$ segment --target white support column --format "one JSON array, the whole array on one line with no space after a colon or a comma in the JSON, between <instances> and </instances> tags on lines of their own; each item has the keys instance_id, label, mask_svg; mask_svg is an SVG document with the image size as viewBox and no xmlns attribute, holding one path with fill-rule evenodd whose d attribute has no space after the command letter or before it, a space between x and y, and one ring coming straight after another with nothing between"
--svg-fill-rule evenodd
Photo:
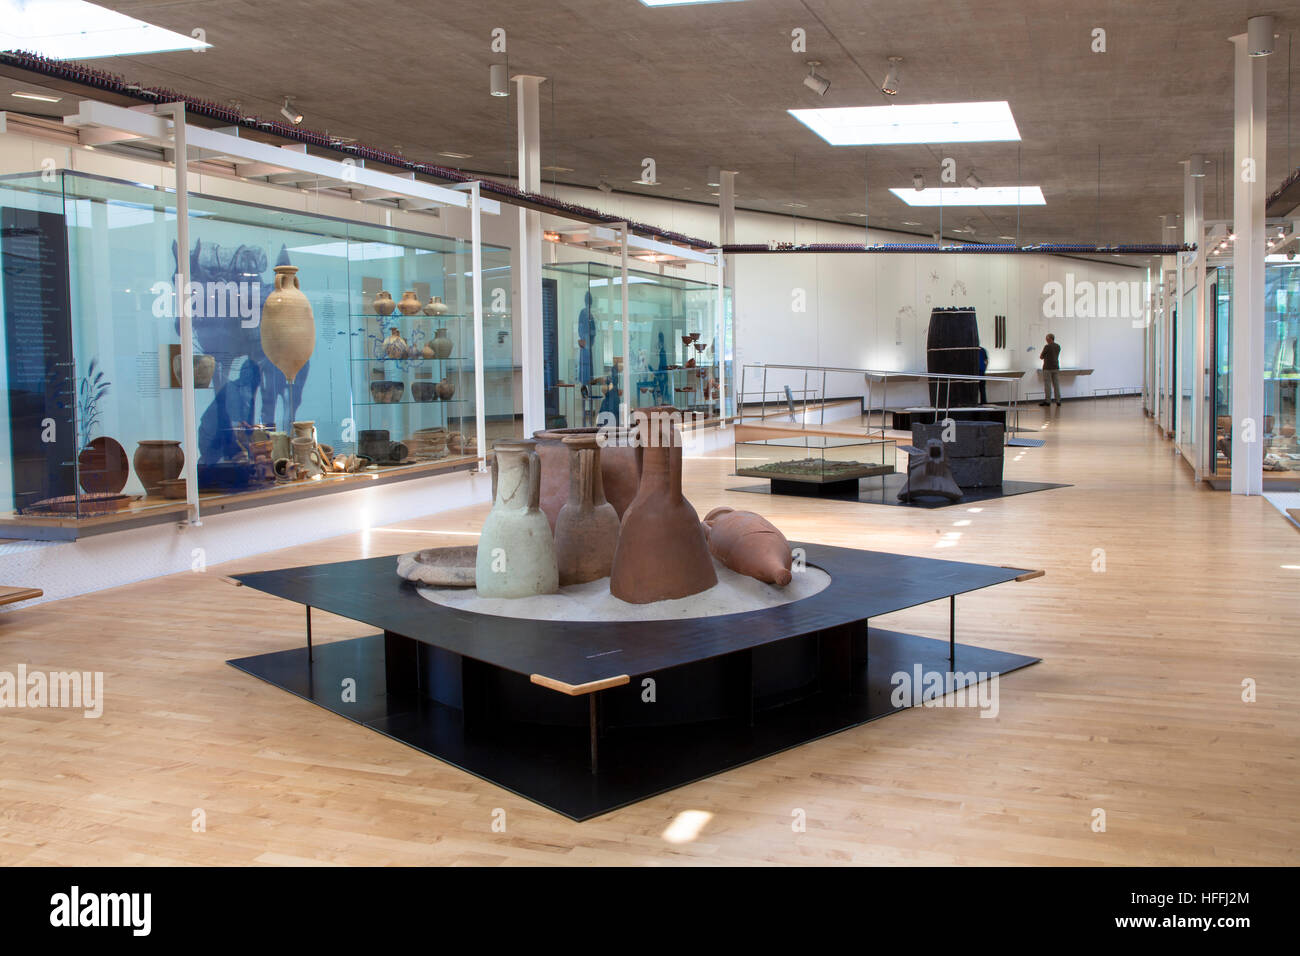
<instances>
[{"instance_id":1,"label":"white support column","mask_svg":"<svg viewBox=\"0 0 1300 956\"><path fill-rule=\"evenodd\" d=\"M1197 251L1183 254L1193 292L1192 314L1189 318L1193 324L1190 329L1185 325L1183 334L1194 335L1194 354L1192 366L1185 372L1190 378L1192 394L1190 432L1191 456L1196 480L1201 480L1209 466L1207 447L1214 448L1213 432L1207 429L1207 422L1213 418L1213 410L1206 406L1205 284L1206 260L1204 248L1204 160L1198 153L1186 163L1184 183L1184 242L1197 244Z\"/></svg>"},{"instance_id":2,"label":"white support column","mask_svg":"<svg viewBox=\"0 0 1300 956\"><path fill-rule=\"evenodd\" d=\"M1231 493L1243 495L1261 495L1263 486L1262 457L1264 406L1264 284L1266 169L1266 59L1250 56L1245 34L1232 37L1235 61L1233 207L1235 241L1233 247L1231 386L1232 442Z\"/></svg>"},{"instance_id":3,"label":"white support column","mask_svg":"<svg viewBox=\"0 0 1300 956\"><path fill-rule=\"evenodd\" d=\"M480 472L486 472L487 437L486 432L483 306L482 256L481 233L480 182L469 183L472 250L472 279L474 339L475 400L478 466Z\"/></svg>"},{"instance_id":4,"label":"white support column","mask_svg":"<svg viewBox=\"0 0 1300 956\"><path fill-rule=\"evenodd\" d=\"M718 397L718 418L723 429L727 427L725 411L726 407L725 336L725 257L720 249L716 250L717 288L715 315L715 359L718 365L717 393Z\"/></svg>"},{"instance_id":5,"label":"white support column","mask_svg":"<svg viewBox=\"0 0 1300 956\"><path fill-rule=\"evenodd\" d=\"M201 519L198 489L197 464L199 455L195 407L196 401L193 370L193 332L189 290L188 166L188 150L186 138L186 106L183 101L157 106L156 113L172 116L175 176L177 248L176 307L179 320L181 343L182 418L184 459L183 472L186 482L187 520L190 525L201 526Z\"/></svg>"},{"instance_id":6,"label":"white support column","mask_svg":"<svg viewBox=\"0 0 1300 956\"><path fill-rule=\"evenodd\" d=\"M718 334L715 348L719 371L719 418L725 418L725 350L724 277L733 275L735 256L724 256L718 252ZM735 180L738 171L720 170L719 181L719 246L735 243ZM733 356L739 356L740 352L737 326L739 310L736 297L740 294L738 288L733 288Z\"/></svg>"},{"instance_id":7,"label":"white support column","mask_svg":"<svg viewBox=\"0 0 1300 956\"><path fill-rule=\"evenodd\" d=\"M545 380L542 319L542 236L541 213L520 207L518 327L520 339L523 425L525 437L545 427ZM539 88L545 77L521 74L511 77L516 86L518 135L519 188L529 192L540 192L542 184L540 175Z\"/></svg>"}]
</instances>

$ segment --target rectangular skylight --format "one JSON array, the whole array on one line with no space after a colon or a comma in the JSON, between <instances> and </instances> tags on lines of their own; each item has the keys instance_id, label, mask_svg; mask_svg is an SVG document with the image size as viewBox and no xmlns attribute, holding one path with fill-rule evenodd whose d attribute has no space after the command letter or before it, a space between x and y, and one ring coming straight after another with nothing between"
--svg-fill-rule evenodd
<instances>
[{"instance_id":1,"label":"rectangular skylight","mask_svg":"<svg viewBox=\"0 0 1300 956\"><path fill-rule=\"evenodd\" d=\"M996 187L984 186L979 188L957 187L927 188L919 191L913 188L890 188L891 192L910 206L920 207L1045 205L1045 199L1039 186L1016 186Z\"/></svg>"},{"instance_id":2,"label":"rectangular skylight","mask_svg":"<svg viewBox=\"0 0 1300 956\"><path fill-rule=\"evenodd\" d=\"M833 146L924 144L945 144L971 142L1020 141L1020 135L1007 101L804 109L789 109L789 113Z\"/></svg>"},{"instance_id":3,"label":"rectangular skylight","mask_svg":"<svg viewBox=\"0 0 1300 956\"><path fill-rule=\"evenodd\" d=\"M212 45L194 37L183 35L83 0L0 0L0 50L22 50L54 59L88 59L108 56L131 55L165 51L206 49Z\"/></svg>"}]
</instances>

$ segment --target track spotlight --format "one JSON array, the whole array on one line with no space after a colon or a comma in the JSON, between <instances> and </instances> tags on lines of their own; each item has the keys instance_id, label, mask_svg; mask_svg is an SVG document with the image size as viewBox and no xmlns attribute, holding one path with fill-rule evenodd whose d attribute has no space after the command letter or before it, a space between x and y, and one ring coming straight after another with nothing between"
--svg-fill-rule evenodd
<instances>
[{"instance_id":1,"label":"track spotlight","mask_svg":"<svg viewBox=\"0 0 1300 956\"><path fill-rule=\"evenodd\" d=\"M509 97L509 85L507 64L502 63L496 63L490 65L490 94L495 97Z\"/></svg>"},{"instance_id":2,"label":"track spotlight","mask_svg":"<svg viewBox=\"0 0 1300 956\"><path fill-rule=\"evenodd\" d=\"M1197 153L1193 153L1189 160L1189 176L1196 178L1204 178L1206 175L1206 162L1203 154Z\"/></svg>"},{"instance_id":3,"label":"track spotlight","mask_svg":"<svg viewBox=\"0 0 1300 956\"><path fill-rule=\"evenodd\" d=\"M803 82L806 87L820 96L824 96L829 89L831 84L830 81L816 72L816 67L821 65L820 61L811 60L806 62L810 71L808 76L804 78Z\"/></svg>"},{"instance_id":4,"label":"track spotlight","mask_svg":"<svg viewBox=\"0 0 1300 956\"><path fill-rule=\"evenodd\" d=\"M291 97L285 97L280 113L293 125L298 125L302 123L304 116L294 108Z\"/></svg>"},{"instance_id":5,"label":"track spotlight","mask_svg":"<svg viewBox=\"0 0 1300 956\"><path fill-rule=\"evenodd\" d=\"M981 179L972 171L970 171L964 181L966 185L972 189L979 189L983 184Z\"/></svg>"},{"instance_id":6,"label":"track spotlight","mask_svg":"<svg viewBox=\"0 0 1300 956\"><path fill-rule=\"evenodd\" d=\"M898 93L900 85L900 65L903 61L902 57L893 56L888 58L891 66L881 87L881 93L892 96Z\"/></svg>"},{"instance_id":7,"label":"track spotlight","mask_svg":"<svg viewBox=\"0 0 1300 956\"><path fill-rule=\"evenodd\" d=\"M925 188L925 180L924 175L918 172L913 174L912 180L914 189L917 191L923 191Z\"/></svg>"},{"instance_id":8,"label":"track spotlight","mask_svg":"<svg viewBox=\"0 0 1300 956\"><path fill-rule=\"evenodd\" d=\"M1259 57L1271 55L1274 49L1273 18L1269 16L1256 16L1248 19L1247 28L1247 49L1250 57Z\"/></svg>"}]
</instances>

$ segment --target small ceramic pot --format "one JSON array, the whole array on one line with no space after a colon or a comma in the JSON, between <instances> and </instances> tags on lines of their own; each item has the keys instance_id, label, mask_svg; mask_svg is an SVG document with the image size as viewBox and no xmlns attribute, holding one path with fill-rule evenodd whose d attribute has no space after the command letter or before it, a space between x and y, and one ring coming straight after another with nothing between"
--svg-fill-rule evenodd
<instances>
[{"instance_id":1,"label":"small ceramic pot","mask_svg":"<svg viewBox=\"0 0 1300 956\"><path fill-rule=\"evenodd\" d=\"M417 381L412 383L411 389L413 399L417 402L423 403L432 402L436 395L436 384L430 381Z\"/></svg>"},{"instance_id":2,"label":"small ceramic pot","mask_svg":"<svg viewBox=\"0 0 1300 956\"><path fill-rule=\"evenodd\" d=\"M440 315L447 314L449 310L448 306L444 303L440 296L433 296L428 303L423 306L423 312L427 315Z\"/></svg>"},{"instance_id":3,"label":"small ceramic pot","mask_svg":"<svg viewBox=\"0 0 1300 956\"><path fill-rule=\"evenodd\" d=\"M434 352L434 356L438 359L444 360L450 357L454 346L453 340L449 338L446 327L435 330L434 338L429 343Z\"/></svg>"},{"instance_id":4,"label":"small ceramic pot","mask_svg":"<svg viewBox=\"0 0 1300 956\"><path fill-rule=\"evenodd\" d=\"M391 315L396 310L396 304L388 292L381 290L371 302L371 309L376 315L383 316Z\"/></svg>"},{"instance_id":5,"label":"small ceramic pot","mask_svg":"<svg viewBox=\"0 0 1300 956\"><path fill-rule=\"evenodd\" d=\"M398 310L404 315L409 316L419 314L422 308L420 303L413 290L407 290L403 295L401 300L397 304Z\"/></svg>"},{"instance_id":6,"label":"small ceramic pot","mask_svg":"<svg viewBox=\"0 0 1300 956\"><path fill-rule=\"evenodd\" d=\"M437 383L436 390L438 398L443 401L447 401L451 399L455 391L455 384L448 379L444 378L441 382Z\"/></svg>"},{"instance_id":7,"label":"small ceramic pot","mask_svg":"<svg viewBox=\"0 0 1300 956\"><path fill-rule=\"evenodd\" d=\"M293 432L292 437L302 437L311 439L314 441L316 437L314 421L300 421L292 423Z\"/></svg>"},{"instance_id":8,"label":"small ceramic pot","mask_svg":"<svg viewBox=\"0 0 1300 956\"><path fill-rule=\"evenodd\" d=\"M374 461L381 461L387 458L391 444L389 431L385 429L360 430L358 438L358 455Z\"/></svg>"},{"instance_id":9,"label":"small ceramic pot","mask_svg":"<svg viewBox=\"0 0 1300 956\"><path fill-rule=\"evenodd\" d=\"M196 354L193 358L193 375L195 388L206 388L210 386L215 370L215 358L210 355ZM182 380L182 368L181 357L178 353L172 360L172 370L177 382Z\"/></svg>"},{"instance_id":10,"label":"small ceramic pot","mask_svg":"<svg viewBox=\"0 0 1300 956\"><path fill-rule=\"evenodd\" d=\"M136 474L144 486L147 495L161 494L163 481L178 477L183 466L184 456L180 442L175 440L141 440L138 445L133 461Z\"/></svg>"},{"instance_id":11,"label":"small ceramic pot","mask_svg":"<svg viewBox=\"0 0 1300 956\"><path fill-rule=\"evenodd\" d=\"M400 381L385 380L370 382L370 389L373 401L379 404L393 404L399 402L404 391L404 383Z\"/></svg>"},{"instance_id":12,"label":"small ceramic pot","mask_svg":"<svg viewBox=\"0 0 1300 956\"><path fill-rule=\"evenodd\" d=\"M187 495L186 480L182 478L166 479L161 484L162 493L164 498L171 499L185 499Z\"/></svg>"},{"instance_id":13,"label":"small ceramic pot","mask_svg":"<svg viewBox=\"0 0 1300 956\"><path fill-rule=\"evenodd\" d=\"M401 442L393 442L390 446L388 458L393 463L399 463L406 460L410 454L408 446Z\"/></svg>"},{"instance_id":14,"label":"small ceramic pot","mask_svg":"<svg viewBox=\"0 0 1300 956\"><path fill-rule=\"evenodd\" d=\"M398 327L392 327L387 338L383 341L383 348L385 356L390 359L405 359L409 353L409 345L401 335Z\"/></svg>"},{"instance_id":15,"label":"small ceramic pot","mask_svg":"<svg viewBox=\"0 0 1300 956\"><path fill-rule=\"evenodd\" d=\"M296 478L297 474L297 468L293 461L287 457L276 458L273 464L273 469L275 476L279 479L288 481Z\"/></svg>"}]
</instances>

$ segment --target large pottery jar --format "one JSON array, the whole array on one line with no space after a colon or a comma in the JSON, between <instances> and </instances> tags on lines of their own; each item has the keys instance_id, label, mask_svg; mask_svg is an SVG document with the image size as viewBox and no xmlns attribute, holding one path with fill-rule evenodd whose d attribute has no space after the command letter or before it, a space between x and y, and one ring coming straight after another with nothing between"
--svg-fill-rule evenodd
<instances>
[{"instance_id":1,"label":"large pottery jar","mask_svg":"<svg viewBox=\"0 0 1300 956\"><path fill-rule=\"evenodd\" d=\"M288 382L293 383L298 373L312 355L316 341L314 320L309 301L300 289L295 266L275 266L275 288L268 297L263 307L260 325L261 345L267 357L285 375Z\"/></svg>"},{"instance_id":2,"label":"large pottery jar","mask_svg":"<svg viewBox=\"0 0 1300 956\"><path fill-rule=\"evenodd\" d=\"M407 290L403 295L402 299L397 303L397 308L403 315L408 316L419 314L421 310L421 305L413 290Z\"/></svg>"},{"instance_id":3,"label":"large pottery jar","mask_svg":"<svg viewBox=\"0 0 1300 956\"><path fill-rule=\"evenodd\" d=\"M195 388L206 388L210 386L215 370L215 358L210 355L196 353L193 357L193 375ZM181 355L177 354L172 358L172 370L176 381L182 381L182 368Z\"/></svg>"},{"instance_id":4,"label":"large pottery jar","mask_svg":"<svg viewBox=\"0 0 1300 956\"><path fill-rule=\"evenodd\" d=\"M793 554L788 541L776 527L757 513L720 507L709 512L702 521L711 553L729 569L780 587L788 585L792 579Z\"/></svg>"},{"instance_id":5,"label":"large pottery jar","mask_svg":"<svg viewBox=\"0 0 1300 956\"><path fill-rule=\"evenodd\" d=\"M440 328L435 331L434 336L430 343L434 352L434 358L445 360L450 357L454 344L447 334L447 328Z\"/></svg>"},{"instance_id":6,"label":"large pottery jar","mask_svg":"<svg viewBox=\"0 0 1300 956\"><path fill-rule=\"evenodd\" d=\"M443 315L448 313L449 309L448 307L439 296L433 296L427 304L423 306L423 312L427 315Z\"/></svg>"},{"instance_id":7,"label":"large pottery jar","mask_svg":"<svg viewBox=\"0 0 1300 956\"><path fill-rule=\"evenodd\" d=\"M538 505L540 482L540 462L534 451L535 443L525 438L497 441L492 469L494 503L483 526L478 545L475 580L479 595L494 598L516 598L556 592L559 585L555 548L550 528Z\"/></svg>"},{"instance_id":8,"label":"large pottery jar","mask_svg":"<svg viewBox=\"0 0 1300 956\"><path fill-rule=\"evenodd\" d=\"M179 477L184 463L184 455L179 441L171 440L141 440L133 458L134 469L145 489L147 495L153 496L161 494L163 482Z\"/></svg>"},{"instance_id":9,"label":"large pottery jar","mask_svg":"<svg viewBox=\"0 0 1300 956\"><path fill-rule=\"evenodd\" d=\"M578 584L606 577L610 574L619 536L620 522L616 509L605 500L600 462L601 452L596 435L575 435L563 439L570 456L570 481L567 501L560 511L555 528L555 545L560 585Z\"/></svg>"},{"instance_id":10,"label":"large pottery jar","mask_svg":"<svg viewBox=\"0 0 1300 956\"><path fill-rule=\"evenodd\" d=\"M682 449L676 423L681 413L669 405L635 410L632 415L641 457L641 469L637 495L624 513L610 581L610 592L621 600L637 604L683 598L717 585L716 571L697 512L682 494Z\"/></svg>"},{"instance_id":11,"label":"large pottery jar","mask_svg":"<svg viewBox=\"0 0 1300 956\"><path fill-rule=\"evenodd\" d=\"M538 455L542 463L541 506L553 529L568 496L569 478L569 450L564 443L564 438L575 435L597 435L600 429L594 427L545 429L534 432ZM639 474L636 448L627 440L627 430L607 429L600 457L604 495L621 518L636 494Z\"/></svg>"}]
</instances>

